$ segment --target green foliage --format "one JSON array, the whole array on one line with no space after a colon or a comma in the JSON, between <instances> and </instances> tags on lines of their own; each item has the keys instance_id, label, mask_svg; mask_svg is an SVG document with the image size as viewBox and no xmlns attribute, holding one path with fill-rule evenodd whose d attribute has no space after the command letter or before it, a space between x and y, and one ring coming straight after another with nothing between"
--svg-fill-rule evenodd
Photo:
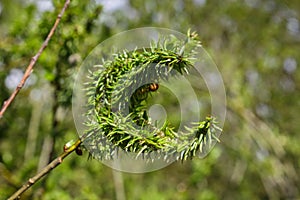
<instances>
[{"instance_id":1,"label":"green foliage","mask_svg":"<svg viewBox=\"0 0 300 200\"><path fill-rule=\"evenodd\" d=\"M170 156L182 161L197 155L197 152L203 153L204 149L210 148L214 140L218 140L216 133L222 130L217 127L215 119L211 117L207 117L205 121L193 124L191 128L186 127L184 133L176 133L168 121L165 121L163 126L159 128L150 123L151 120L146 111L147 105L147 99L151 92L150 86L157 87L152 90L158 90L160 81L167 81L173 76L183 76L188 74L196 59L194 55L201 46L198 36L195 32L188 31L186 41L182 41L174 36L171 35L165 38L160 38L158 42L152 43L150 49L139 49L129 52L125 50L121 53L114 56L113 60L107 60L101 65L97 65L95 70L90 73L91 79L91 83L87 91L89 98L89 110L87 114L91 116L91 121L87 125L89 129L82 138L84 142L90 145L92 156L100 159L114 157L119 147L125 151L137 153L137 157L141 155L149 157L151 152L158 152L163 155L164 159L168 160ZM128 109L129 113L125 113Z\"/></svg>"},{"instance_id":2,"label":"green foliage","mask_svg":"<svg viewBox=\"0 0 300 200\"><path fill-rule=\"evenodd\" d=\"M131 0L122 8L110 11L106 3L97 17L97 2L73 0L58 29L38 63L32 75L36 77L35 85L28 85L20 92L16 100L0 121L0 197L4 199L14 192L27 178L36 173L45 138L51 134L53 113L51 108L53 104L53 81L58 78L61 86L57 90L61 99L58 104L58 122L55 126L58 130L54 150L61 153L64 142L77 138L70 111L70 96L73 83L72 78L82 59L101 41L115 33L133 28L147 26L165 27L183 32L190 28L197 31L204 46L217 64L224 80L227 93L228 111L223 135L221 141L205 159L175 163L161 170L145 174L122 174L127 199L271 199L299 199L300 134L299 115L300 49L299 38L299 22L300 0L283 1L279 0L266 1L192 0L183 1ZM5 81L9 75L11 70L16 68L22 70L39 47L57 15L56 11L51 10L42 12L27 3L35 1L5 0L0 2L0 103L6 100L11 92ZM44 186L38 184L24 194L23 199L57 199L59 194L59 199L116 199L116 193L121 193L114 184L112 170L97 161L71 155L65 162L46 177L47 181ZM38 135L30 144L35 150L30 160L24 163L24 154L28 141L30 124L37 124ZM35 105L42 105L39 121L34 120L33 116L39 113ZM69 58L79 54L79 62L70 63ZM54 8L61 7L63 1L55 0ZM166 105L173 103L169 97L161 100ZM199 93L200 100L209 105L206 101L206 96ZM45 98L39 99L36 92ZM56 71L61 66L61 73ZM92 24L89 32L88 24ZM155 92L150 93L155 96Z\"/></svg>"}]
</instances>

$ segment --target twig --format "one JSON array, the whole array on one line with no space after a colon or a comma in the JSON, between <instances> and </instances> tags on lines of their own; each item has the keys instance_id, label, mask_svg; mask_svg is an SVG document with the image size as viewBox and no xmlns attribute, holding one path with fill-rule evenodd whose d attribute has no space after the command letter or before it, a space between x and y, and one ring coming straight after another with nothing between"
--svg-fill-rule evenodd
<instances>
[{"instance_id":1,"label":"twig","mask_svg":"<svg viewBox=\"0 0 300 200\"><path fill-rule=\"evenodd\" d=\"M62 163L63 159L79 147L82 142L79 138L73 145L64 150L64 151L60 156L55 159L49 164L46 166L38 173L27 181L27 183L25 184L17 191L10 197L9 196L8 200L12 200L19 199L21 194L23 193L33 185L40 179L51 171L55 168Z\"/></svg>"},{"instance_id":2,"label":"twig","mask_svg":"<svg viewBox=\"0 0 300 200\"><path fill-rule=\"evenodd\" d=\"M29 77L33 70L33 68L39 58L41 54L48 45L48 44L56 29L62 17L62 16L70 3L70 0L66 0L64 5L57 17L56 20L47 37L38 51L36 55L32 57L30 62L26 69L26 70L21 80L16 88L9 98L5 101L4 102L2 107L0 111L0 120L3 116L3 115L8 107L12 102L15 98L16 96L23 87L26 81Z\"/></svg>"}]
</instances>

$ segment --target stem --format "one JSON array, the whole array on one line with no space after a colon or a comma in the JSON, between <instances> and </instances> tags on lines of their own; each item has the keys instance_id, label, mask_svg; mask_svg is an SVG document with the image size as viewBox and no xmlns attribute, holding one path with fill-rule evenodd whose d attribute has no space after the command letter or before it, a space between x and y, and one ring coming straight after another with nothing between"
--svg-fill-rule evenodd
<instances>
[{"instance_id":1,"label":"stem","mask_svg":"<svg viewBox=\"0 0 300 200\"><path fill-rule=\"evenodd\" d=\"M28 179L27 183L26 183L17 191L10 197L9 196L8 200L12 200L19 199L21 194L23 193L33 185L40 179L51 171L55 168L62 163L63 159L69 155L71 153L78 147L79 147L82 142L79 138L72 146L67 149L59 156L46 166L38 173L34 176L33 177Z\"/></svg>"},{"instance_id":2,"label":"stem","mask_svg":"<svg viewBox=\"0 0 300 200\"><path fill-rule=\"evenodd\" d=\"M3 105L0 111L0 119L2 118L9 105L10 105L15 98L19 92L23 87L26 81L29 77L30 76L37 61L44 50L48 45L48 44L54 33L62 17L62 16L70 3L70 0L66 0L63 7L57 17L56 20L47 37L38 51L36 55L32 57L30 62L28 66L27 65L26 70L21 80L16 88L9 98L8 100L4 101Z\"/></svg>"}]
</instances>

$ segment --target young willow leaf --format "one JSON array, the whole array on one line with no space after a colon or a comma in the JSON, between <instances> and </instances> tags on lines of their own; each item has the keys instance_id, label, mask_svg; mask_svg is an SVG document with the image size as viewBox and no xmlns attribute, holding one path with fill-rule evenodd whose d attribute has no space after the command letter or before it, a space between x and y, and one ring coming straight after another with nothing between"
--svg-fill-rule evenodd
<instances>
[{"instance_id":1,"label":"young willow leaf","mask_svg":"<svg viewBox=\"0 0 300 200\"><path fill-rule=\"evenodd\" d=\"M176 159L185 160L193 157L199 152L203 152L205 148L209 148L214 141L219 141L216 132L222 130L217 125L216 120L212 117L208 117L203 121L193 124L193 127L185 129L186 133L176 133L171 125L166 120L162 128L153 127L149 122L149 116L146 111L147 105L147 100L152 92L159 90L159 84L162 80L166 81L173 76L185 76L193 66L194 55L197 48L201 48L201 44L196 33L189 30L186 41L179 40L174 36L160 38L157 42L150 43L151 48L136 49L133 51L124 50L114 55L112 60L105 60L102 65L94 66L102 70L88 73L91 80L87 89L89 113L95 113L94 118L90 119L90 123L87 123L88 129L85 134L84 139L95 145L93 154L100 158L111 158L117 152L118 147L125 151L136 153L138 158L141 154L147 154L150 156L144 156L151 158L151 152L159 153L164 160L168 160L172 157Z\"/></svg>"}]
</instances>

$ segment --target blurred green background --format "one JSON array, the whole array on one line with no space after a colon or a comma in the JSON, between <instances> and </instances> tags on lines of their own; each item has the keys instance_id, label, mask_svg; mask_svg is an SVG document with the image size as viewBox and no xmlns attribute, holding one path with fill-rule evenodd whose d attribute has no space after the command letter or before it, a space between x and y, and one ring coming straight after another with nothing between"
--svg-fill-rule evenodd
<instances>
[{"instance_id":1,"label":"blurred green background","mask_svg":"<svg viewBox=\"0 0 300 200\"><path fill-rule=\"evenodd\" d=\"M216 63L224 80L227 96L227 116L221 141L205 159L195 159L182 163L174 163L161 170L144 174L132 174L116 172L95 160L89 160L87 151L82 157L71 155L57 168L23 195L21 199L146 199L300 199L300 178L299 174L300 156L300 101L299 97L300 85L300 0L176 0L172 1L142 0L124 0L88 1L72 0L53 38L37 63L34 71L27 83L0 121L0 199L8 197L30 177L62 151L62 147L68 140L77 138L71 108L72 88L76 72L81 62L98 43L114 34L137 27L152 26L167 28L185 33L189 28L198 32L205 48ZM1 104L8 98L22 76L26 66L45 38L64 2L60 0L0 0L0 100Z\"/></svg>"}]
</instances>

